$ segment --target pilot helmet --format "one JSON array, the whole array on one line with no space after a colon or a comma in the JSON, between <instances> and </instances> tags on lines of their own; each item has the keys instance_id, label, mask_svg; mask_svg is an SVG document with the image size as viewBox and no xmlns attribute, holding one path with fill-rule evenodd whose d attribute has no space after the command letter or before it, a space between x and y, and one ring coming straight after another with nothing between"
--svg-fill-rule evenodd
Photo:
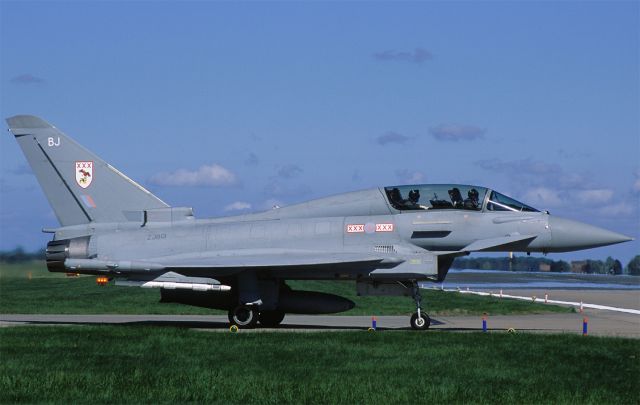
<instances>
[{"instance_id":1,"label":"pilot helmet","mask_svg":"<svg viewBox=\"0 0 640 405\"><path fill-rule=\"evenodd\" d=\"M416 202L419 200L420 196L419 190L411 190L408 195L409 200L412 202Z\"/></svg>"}]
</instances>

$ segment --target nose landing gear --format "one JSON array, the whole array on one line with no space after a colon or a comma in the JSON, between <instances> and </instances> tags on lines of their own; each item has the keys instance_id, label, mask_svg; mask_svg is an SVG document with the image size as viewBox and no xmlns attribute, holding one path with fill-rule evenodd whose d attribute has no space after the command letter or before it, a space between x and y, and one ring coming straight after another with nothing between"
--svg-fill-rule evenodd
<instances>
[{"instance_id":1,"label":"nose landing gear","mask_svg":"<svg viewBox=\"0 0 640 405\"><path fill-rule=\"evenodd\" d=\"M412 288L413 288L412 293L413 298L416 304L416 312L411 316L410 320L410 324L413 330L425 330L429 328L431 321L430 317L426 313L422 312L421 307L421 301L422 299L417 282L414 282Z\"/></svg>"}]
</instances>

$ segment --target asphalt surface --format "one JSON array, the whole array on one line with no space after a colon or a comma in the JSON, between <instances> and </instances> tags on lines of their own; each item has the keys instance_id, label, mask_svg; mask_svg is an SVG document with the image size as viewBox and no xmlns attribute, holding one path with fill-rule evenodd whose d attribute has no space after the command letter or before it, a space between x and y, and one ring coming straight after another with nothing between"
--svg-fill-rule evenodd
<instances>
[{"instance_id":1,"label":"asphalt surface","mask_svg":"<svg viewBox=\"0 0 640 405\"><path fill-rule=\"evenodd\" d=\"M585 309L583 313L487 316L488 332L505 332L512 327L517 332L581 334L584 317L588 322L588 334L599 336L618 336L640 338L640 315L603 310ZM205 331L229 332L227 316L167 315L38 315L0 314L0 327L23 325L85 325L102 324L147 325L192 328ZM282 325L275 329L258 328L250 332L279 331L308 332L365 330L372 326L371 317L365 316L287 315ZM640 309L640 295L637 291L577 290L556 290L549 292L543 290L515 290L514 295L523 295L528 294L543 297L546 292L550 295L549 299L566 300L581 300L587 303L605 305L633 309ZM452 331L461 332L482 330L482 316L434 316L430 331ZM410 330L408 316L377 316L376 320L378 330ZM250 331L241 329L240 334Z\"/></svg>"},{"instance_id":2,"label":"asphalt surface","mask_svg":"<svg viewBox=\"0 0 640 405\"><path fill-rule=\"evenodd\" d=\"M488 316L487 323L489 331L505 331L512 328L518 331L549 333L582 333L583 318L588 317L588 334L604 336L622 336L640 338L640 315L606 310L585 308L583 313ZM170 315L76 315L0 314L0 327L23 325L77 324L81 325L104 324L149 325L194 328L203 330L228 332L228 321L226 316ZM635 310L640 310L640 291L632 289L579 289L520 288L516 289L502 289L503 294L530 297L536 296L539 303L547 293L549 300L581 302ZM259 328L254 331L313 331L366 330L372 326L371 317L365 316L287 315L282 325L276 329ZM476 331L482 329L482 318L478 316L434 316L430 330L435 331ZM377 316L377 326L378 330L410 330L408 316ZM477 289L477 290L499 294L500 288ZM428 314L428 301L424 306Z\"/></svg>"},{"instance_id":3,"label":"asphalt surface","mask_svg":"<svg viewBox=\"0 0 640 405\"><path fill-rule=\"evenodd\" d=\"M487 320L488 332L505 332L512 328L517 332L556 333L582 334L583 317L588 317L588 334L600 336L615 336L640 338L640 316L602 311L587 312L583 313L512 316L489 316ZM30 315L6 314L0 316L0 326L4 327L22 325L100 325L108 324L117 325L141 325L189 328L215 332L228 332L228 323L225 316L157 315ZM281 327L273 329L258 328L254 330L240 330L241 333L274 331L283 332L297 332L348 331L367 330L371 325L371 318L367 316L317 316L287 315ZM477 331L482 330L482 318L478 316L445 316L433 318L430 331L452 331L456 332ZM407 316L378 316L377 321L378 331L399 330L410 330Z\"/></svg>"}]
</instances>

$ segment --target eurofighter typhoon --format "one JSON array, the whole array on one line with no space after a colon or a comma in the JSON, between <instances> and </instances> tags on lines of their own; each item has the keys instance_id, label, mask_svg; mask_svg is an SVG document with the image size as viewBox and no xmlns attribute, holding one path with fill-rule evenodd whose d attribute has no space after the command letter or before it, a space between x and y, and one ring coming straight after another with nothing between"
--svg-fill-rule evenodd
<instances>
[{"instance_id":1,"label":"eurofighter typhoon","mask_svg":"<svg viewBox=\"0 0 640 405\"><path fill-rule=\"evenodd\" d=\"M456 184L426 184L389 186L341 194L254 214L210 219L196 219L191 208L170 206L47 122L35 116L19 115L7 119L9 129L21 147L60 223L60 228L42 230L54 234L45 251L48 271L98 275L98 281L115 280L115 285L160 288L161 302L170 302L227 310L230 323L243 327L278 326L287 313L308 314L338 313L353 308L353 302L338 295L292 290L286 280L352 280L359 295L403 295L413 297L416 309L409 321L413 329L424 330L430 326L430 318L422 309L418 282L444 280L454 259L475 252L565 252L614 244L631 240L623 235L540 211L489 188Z\"/></svg>"}]
</instances>

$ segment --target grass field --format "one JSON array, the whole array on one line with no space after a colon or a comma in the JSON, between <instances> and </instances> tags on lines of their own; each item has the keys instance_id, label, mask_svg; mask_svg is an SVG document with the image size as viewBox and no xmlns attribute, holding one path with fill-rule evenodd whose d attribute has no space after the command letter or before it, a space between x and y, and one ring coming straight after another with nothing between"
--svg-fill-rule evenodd
<instances>
[{"instance_id":1,"label":"grass field","mask_svg":"<svg viewBox=\"0 0 640 405\"><path fill-rule=\"evenodd\" d=\"M637 340L566 335L523 335L437 332L431 333L410 332L228 333L172 328L117 326L42 327L0 328L0 402L121 403L211 403L426 403L430 402L635 404L639 402L640 346Z\"/></svg>"},{"instance_id":2,"label":"grass field","mask_svg":"<svg viewBox=\"0 0 640 405\"><path fill-rule=\"evenodd\" d=\"M176 304L159 304L159 291L134 287L118 287L111 283L106 286L96 286L95 277L86 276L70 278L60 273L49 273L41 262L11 265L0 264L0 313L79 314L198 314L203 315L224 313L219 311ZM466 295L435 290L423 290L423 306L430 315L477 315L485 312L492 315L505 314L520 314L558 312L568 312L573 310L564 307L512 300ZM413 299L406 297L356 297L354 282L340 281L294 281L288 283L292 288L333 293L346 297L357 303L355 308L341 314L348 315L408 315L414 311Z\"/></svg>"}]
</instances>

